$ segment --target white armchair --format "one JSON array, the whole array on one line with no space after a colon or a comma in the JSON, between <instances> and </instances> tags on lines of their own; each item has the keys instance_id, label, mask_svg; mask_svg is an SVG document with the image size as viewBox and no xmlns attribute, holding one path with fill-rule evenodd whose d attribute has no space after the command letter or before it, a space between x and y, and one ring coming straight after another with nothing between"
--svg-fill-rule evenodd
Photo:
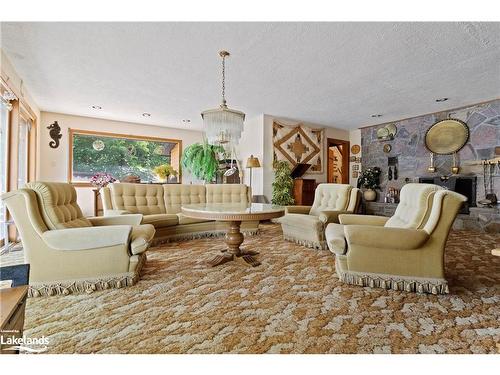
<instances>
[{"instance_id":1,"label":"white armchair","mask_svg":"<svg viewBox=\"0 0 500 375\"><path fill-rule=\"evenodd\" d=\"M412 292L440 294L448 294L448 285L445 277L444 254L448 234L459 209L466 200L464 196L432 184L406 184L401 191L401 200L394 215L390 218L374 216L348 215L340 215L340 224L329 224L326 230L326 237L329 249L335 255L336 273L342 281L351 284Z\"/></svg>"},{"instance_id":2,"label":"white armchair","mask_svg":"<svg viewBox=\"0 0 500 375\"><path fill-rule=\"evenodd\" d=\"M1 197L12 215L21 237L26 259L30 266L30 283L29 296L33 296L89 292L116 287L122 287L135 284L139 278L139 273L146 259L146 251L156 231L152 225L138 225L142 219L142 215L130 215L111 217L85 218L76 202L76 191L72 185L64 183L35 182L27 184L27 188L4 194Z\"/></svg>"},{"instance_id":3,"label":"white armchair","mask_svg":"<svg viewBox=\"0 0 500 375\"><path fill-rule=\"evenodd\" d=\"M324 183L317 186L315 193L315 198L312 206L287 206L286 215L279 220L283 231L284 239L304 245L311 248L320 249L327 249L324 233L326 226L330 223L338 223L338 219L340 214L354 213L358 208L360 200L360 190L346 184L334 184Z\"/></svg>"}]
</instances>

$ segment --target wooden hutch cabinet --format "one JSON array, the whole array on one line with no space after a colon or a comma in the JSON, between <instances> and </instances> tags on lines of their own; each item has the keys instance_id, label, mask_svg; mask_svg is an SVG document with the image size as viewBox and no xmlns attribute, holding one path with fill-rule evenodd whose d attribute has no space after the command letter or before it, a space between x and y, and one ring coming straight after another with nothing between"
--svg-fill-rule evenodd
<instances>
[{"instance_id":1,"label":"wooden hutch cabinet","mask_svg":"<svg viewBox=\"0 0 500 375\"><path fill-rule=\"evenodd\" d=\"M291 176L294 180L293 191L293 196L295 201L294 205L312 205L314 200L314 196L316 187L316 183L315 179L305 179L301 177L307 170L312 164L297 164L291 172Z\"/></svg>"}]
</instances>

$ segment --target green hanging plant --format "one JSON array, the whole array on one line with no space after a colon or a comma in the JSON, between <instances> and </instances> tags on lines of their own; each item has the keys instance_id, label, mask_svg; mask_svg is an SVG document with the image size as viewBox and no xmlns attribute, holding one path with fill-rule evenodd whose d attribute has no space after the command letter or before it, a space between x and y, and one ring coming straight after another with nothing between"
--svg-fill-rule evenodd
<instances>
[{"instance_id":1,"label":"green hanging plant","mask_svg":"<svg viewBox=\"0 0 500 375\"><path fill-rule=\"evenodd\" d=\"M181 162L183 168L184 168L197 178L209 183L215 179L219 168L219 164L217 156L217 153L224 151L223 147L214 145L209 145L206 141L202 143L195 143L187 147L183 152Z\"/></svg>"},{"instance_id":2,"label":"green hanging plant","mask_svg":"<svg viewBox=\"0 0 500 375\"><path fill-rule=\"evenodd\" d=\"M291 176L291 170L289 164L285 161L276 161L274 164L275 179L272 185L273 189L272 196L272 200L271 200L273 204L285 206L294 204L294 199L292 195L293 184L293 180Z\"/></svg>"}]
</instances>

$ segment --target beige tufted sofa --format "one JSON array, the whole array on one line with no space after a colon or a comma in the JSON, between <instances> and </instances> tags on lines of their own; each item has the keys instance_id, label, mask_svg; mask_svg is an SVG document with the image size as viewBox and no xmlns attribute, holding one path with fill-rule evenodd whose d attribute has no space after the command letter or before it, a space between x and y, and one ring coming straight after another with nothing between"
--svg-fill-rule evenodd
<instances>
[{"instance_id":1,"label":"beige tufted sofa","mask_svg":"<svg viewBox=\"0 0 500 375\"><path fill-rule=\"evenodd\" d=\"M347 215L340 215L340 224L329 224L326 230L326 237L329 249L336 255L336 271L341 281L351 284L422 293L444 294L449 292L445 277L444 260L444 250L449 231L460 208L466 200L464 196L431 184L407 184L401 189L400 202L392 218L375 216Z\"/></svg>"},{"instance_id":2,"label":"beige tufted sofa","mask_svg":"<svg viewBox=\"0 0 500 375\"><path fill-rule=\"evenodd\" d=\"M316 189L314 201L312 206L287 206L286 215L278 220L281 224L285 241L286 240L292 241L316 249L327 249L324 233L327 223L338 222L338 215L345 213L353 213L357 211L360 201L361 195L359 189L346 184L336 184L324 183L318 185Z\"/></svg>"},{"instance_id":3,"label":"beige tufted sofa","mask_svg":"<svg viewBox=\"0 0 500 375\"><path fill-rule=\"evenodd\" d=\"M133 215L108 218L85 218L76 202L76 192L73 186L66 183L34 182L27 184L25 188L5 194L1 197L13 217L21 237L26 261L31 264L29 296L78 293L132 285L138 280L140 271L146 259L146 252L154 236L155 231L153 225L140 225L142 215Z\"/></svg>"},{"instance_id":4,"label":"beige tufted sofa","mask_svg":"<svg viewBox=\"0 0 500 375\"><path fill-rule=\"evenodd\" d=\"M147 184L113 183L102 189L101 194L105 216L111 216L133 214L143 214L142 224L152 224L156 230L155 243L177 240L217 236L225 234L227 227L227 223L189 218L181 213L182 204L211 203L251 203L251 189L244 184L219 184L197 185L165 184L161 185ZM255 234L258 230L258 221L241 223L241 231L248 234Z\"/></svg>"}]
</instances>

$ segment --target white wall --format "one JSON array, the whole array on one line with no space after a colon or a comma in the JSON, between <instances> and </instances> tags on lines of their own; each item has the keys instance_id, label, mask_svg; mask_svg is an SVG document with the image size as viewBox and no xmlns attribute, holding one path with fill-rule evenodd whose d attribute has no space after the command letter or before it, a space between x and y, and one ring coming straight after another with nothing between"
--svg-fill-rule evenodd
<instances>
[{"instance_id":1,"label":"white wall","mask_svg":"<svg viewBox=\"0 0 500 375\"><path fill-rule=\"evenodd\" d=\"M304 174L303 178L308 178L315 179L317 183L326 182L327 180L327 153L326 146L327 138L333 138L343 140L349 140L349 131L300 121L301 120L296 120L276 117L271 115L264 115L264 135L263 180L263 188L264 194L270 201L272 196L272 182L274 181L273 162L273 130L272 128L274 120L286 125L295 125L302 123L306 126L314 128L324 128L324 153L322 157L324 164L324 171L322 174L308 173Z\"/></svg>"},{"instance_id":2,"label":"white wall","mask_svg":"<svg viewBox=\"0 0 500 375\"><path fill-rule=\"evenodd\" d=\"M356 129L349 132L349 138L351 149L353 145L357 145L361 146L361 131L360 129ZM349 162L350 166L349 171L350 169L350 175L349 180L351 185L353 186L357 186L357 178L352 178L352 168L355 163ZM357 154L356 155L352 154L349 149L349 154L350 156L354 156L361 157L361 151ZM360 162L356 164L360 165Z\"/></svg>"},{"instance_id":3,"label":"white wall","mask_svg":"<svg viewBox=\"0 0 500 375\"><path fill-rule=\"evenodd\" d=\"M263 115L245 119L244 130L237 149L237 156L241 163L241 167L243 168L243 182L250 187L250 170L246 168L247 159L252 155L258 158L262 166L264 154L264 140L263 125L264 127ZM252 191L253 195L263 195L263 168L254 168L252 171Z\"/></svg>"},{"instance_id":4,"label":"white wall","mask_svg":"<svg viewBox=\"0 0 500 375\"><path fill-rule=\"evenodd\" d=\"M182 146L183 150L190 144L202 141L202 132L147 125L135 123L130 123L63 114L46 112L41 112L40 135L40 148L39 180L50 181L68 182L69 178L68 174L69 170L68 166L69 154L68 129L91 130L96 131L134 135L169 138L182 140ZM93 206L94 202L92 188L84 187L77 187L78 201L85 215L93 215ZM57 120L61 127L62 135L60 145L57 149L53 149L48 146L50 139L47 128L45 127ZM186 171L182 171L182 181L185 185L195 181Z\"/></svg>"}]
</instances>

